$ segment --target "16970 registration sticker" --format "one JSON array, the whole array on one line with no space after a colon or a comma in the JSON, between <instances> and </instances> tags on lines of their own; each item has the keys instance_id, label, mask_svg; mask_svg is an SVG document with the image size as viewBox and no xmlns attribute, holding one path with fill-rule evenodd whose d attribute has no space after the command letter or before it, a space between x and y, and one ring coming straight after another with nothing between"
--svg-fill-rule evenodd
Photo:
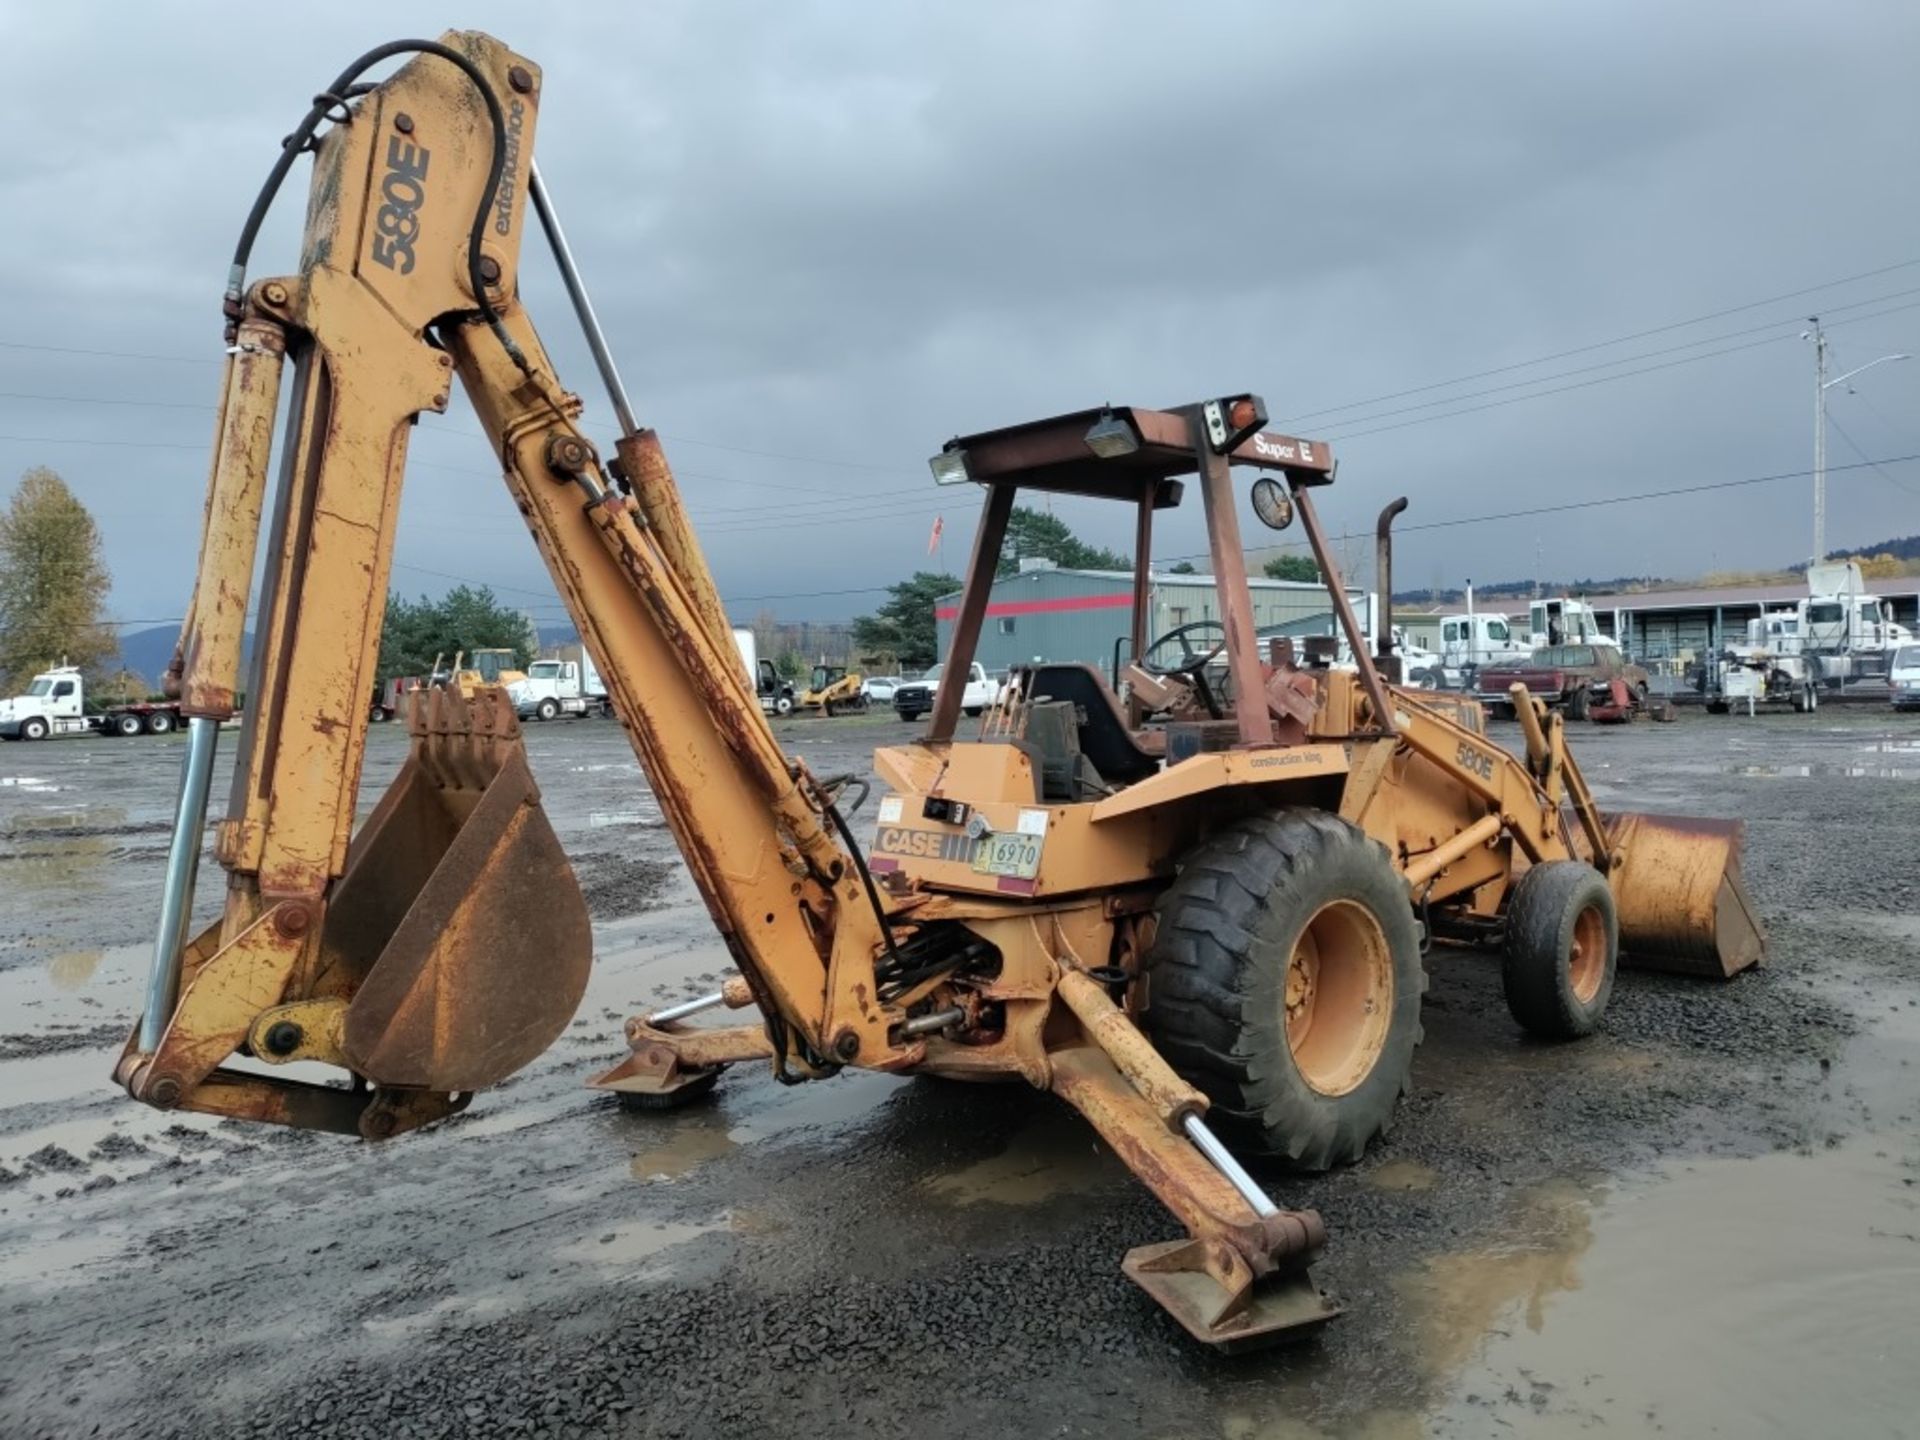
<instances>
[{"instance_id":1,"label":"16970 registration sticker","mask_svg":"<svg viewBox=\"0 0 1920 1440\"><path fill-rule=\"evenodd\" d=\"M973 871L990 875L1033 879L1037 874L1044 836L1018 833L995 833L982 837L976 844L972 864Z\"/></svg>"}]
</instances>

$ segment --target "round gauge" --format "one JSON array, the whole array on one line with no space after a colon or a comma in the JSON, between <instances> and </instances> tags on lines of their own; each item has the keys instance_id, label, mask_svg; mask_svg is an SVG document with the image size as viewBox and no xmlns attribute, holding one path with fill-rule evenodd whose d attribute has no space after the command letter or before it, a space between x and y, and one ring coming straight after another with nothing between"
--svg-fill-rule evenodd
<instances>
[{"instance_id":1,"label":"round gauge","mask_svg":"<svg viewBox=\"0 0 1920 1440\"><path fill-rule=\"evenodd\" d=\"M1294 513L1293 503L1286 487L1282 482L1270 477L1263 477L1255 481L1251 491L1251 502L1255 514L1264 525L1275 530L1285 530L1292 522Z\"/></svg>"}]
</instances>

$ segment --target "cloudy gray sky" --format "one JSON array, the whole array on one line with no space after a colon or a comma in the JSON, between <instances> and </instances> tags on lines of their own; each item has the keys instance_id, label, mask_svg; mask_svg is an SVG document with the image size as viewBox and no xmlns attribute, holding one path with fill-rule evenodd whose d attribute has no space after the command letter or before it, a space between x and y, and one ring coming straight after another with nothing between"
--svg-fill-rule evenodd
<instances>
[{"instance_id":1,"label":"cloudy gray sky","mask_svg":"<svg viewBox=\"0 0 1920 1440\"><path fill-rule=\"evenodd\" d=\"M1909 0L1475 5L830 4L56 6L6 0L0 33L9 61L7 152L0 179L0 489L37 462L58 467L101 519L119 619L177 617L190 582L219 349L218 296L237 227L283 135L340 65L375 42L459 24L492 30L546 69L538 152L643 419L663 431L734 614L833 619L872 606L875 588L923 565L932 518L945 515L947 567L963 563L975 504L932 486L924 462L946 436L1106 401L1157 404L1252 387L1299 433L1333 440L1343 468L1321 507L1331 527L1366 532L1384 500L1409 493L1402 584L1567 574L1694 574L1804 559L1811 543L1807 479L1424 531L1418 524L1809 468L1813 357L1797 336L1808 313L1826 314L1841 366L1920 346L1920 9ZM396 557L401 589L437 593L448 574L483 579L552 620L559 608L468 416L421 425ZM1834 402L1833 465L1920 454L1920 363L1884 366ZM1836 471L1829 532L1835 546L1920 531L1920 463ZM544 256L531 257L524 285L569 383L607 411ZM255 276L291 268L304 164L255 254ZM1127 549L1128 516L1075 503L1060 512L1090 539ZM1162 528L1157 559L1202 550L1197 503Z\"/></svg>"}]
</instances>

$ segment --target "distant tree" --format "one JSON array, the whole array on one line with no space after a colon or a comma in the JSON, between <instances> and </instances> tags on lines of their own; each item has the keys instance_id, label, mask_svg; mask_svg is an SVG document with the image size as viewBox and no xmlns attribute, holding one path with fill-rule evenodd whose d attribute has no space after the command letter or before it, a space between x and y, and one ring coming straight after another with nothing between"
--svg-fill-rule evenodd
<instances>
[{"instance_id":1,"label":"distant tree","mask_svg":"<svg viewBox=\"0 0 1920 1440\"><path fill-rule=\"evenodd\" d=\"M110 584L97 526L87 510L53 469L36 467L24 473L7 509L0 513L0 676L1 694L19 688L33 673L63 661L78 666L93 680L118 651L117 639L102 614Z\"/></svg>"},{"instance_id":2,"label":"distant tree","mask_svg":"<svg viewBox=\"0 0 1920 1440\"><path fill-rule=\"evenodd\" d=\"M1908 573L1906 563L1899 557L1884 551L1873 555L1861 557L1858 561L1863 578L1896 578Z\"/></svg>"},{"instance_id":3,"label":"distant tree","mask_svg":"<svg viewBox=\"0 0 1920 1440\"><path fill-rule=\"evenodd\" d=\"M1197 573L1194 565L1189 561L1182 560L1168 567L1167 573L1172 574L1189 575Z\"/></svg>"},{"instance_id":4,"label":"distant tree","mask_svg":"<svg viewBox=\"0 0 1920 1440\"><path fill-rule=\"evenodd\" d=\"M379 672L382 678L427 674L438 656L450 665L456 653L486 648L512 648L518 666L528 665L539 647L529 616L498 603L489 587L456 586L437 601L424 597L411 602L396 594L390 596L381 638Z\"/></svg>"},{"instance_id":5,"label":"distant tree","mask_svg":"<svg viewBox=\"0 0 1920 1440\"><path fill-rule=\"evenodd\" d=\"M852 642L857 653L891 653L903 667L921 670L933 664L938 657L935 605L937 598L961 588L959 580L951 575L921 571L908 580L889 586L889 599L872 615L856 617L852 623Z\"/></svg>"},{"instance_id":6,"label":"distant tree","mask_svg":"<svg viewBox=\"0 0 1920 1440\"><path fill-rule=\"evenodd\" d=\"M1263 566L1264 574L1269 578L1288 581L1317 582L1322 578L1317 564L1308 556L1287 554L1270 559Z\"/></svg>"},{"instance_id":7,"label":"distant tree","mask_svg":"<svg viewBox=\"0 0 1920 1440\"><path fill-rule=\"evenodd\" d=\"M1010 515L997 572L1002 578L1016 573L1023 558L1045 558L1064 568L1106 570L1128 570L1132 561L1125 555L1088 544L1078 539L1066 524L1053 515L1026 507L1015 506Z\"/></svg>"},{"instance_id":8,"label":"distant tree","mask_svg":"<svg viewBox=\"0 0 1920 1440\"><path fill-rule=\"evenodd\" d=\"M89 699L108 704L127 704L145 701L153 693L145 677L129 668L122 667L89 686Z\"/></svg>"}]
</instances>

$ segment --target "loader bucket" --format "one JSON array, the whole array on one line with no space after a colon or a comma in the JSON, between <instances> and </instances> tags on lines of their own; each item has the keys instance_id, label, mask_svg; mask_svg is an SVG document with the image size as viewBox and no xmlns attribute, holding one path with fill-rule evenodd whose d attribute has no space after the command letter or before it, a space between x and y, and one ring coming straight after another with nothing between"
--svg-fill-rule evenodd
<instances>
[{"instance_id":1,"label":"loader bucket","mask_svg":"<svg viewBox=\"0 0 1920 1440\"><path fill-rule=\"evenodd\" d=\"M584 992L592 952L587 906L533 784L513 709L503 692L487 687L469 701L450 688L418 692L409 714L412 753L356 838L327 917L321 951L347 984L359 977L342 1024L342 1049L357 1071L379 1085L466 1093L495 1083L531 1061L563 1033Z\"/></svg>"},{"instance_id":2,"label":"loader bucket","mask_svg":"<svg viewBox=\"0 0 1920 1440\"><path fill-rule=\"evenodd\" d=\"M1725 979L1759 962L1764 957L1765 939L1740 875L1741 822L1627 813L1609 819L1608 838L1616 859L1610 879L1619 920L1622 966Z\"/></svg>"}]
</instances>

